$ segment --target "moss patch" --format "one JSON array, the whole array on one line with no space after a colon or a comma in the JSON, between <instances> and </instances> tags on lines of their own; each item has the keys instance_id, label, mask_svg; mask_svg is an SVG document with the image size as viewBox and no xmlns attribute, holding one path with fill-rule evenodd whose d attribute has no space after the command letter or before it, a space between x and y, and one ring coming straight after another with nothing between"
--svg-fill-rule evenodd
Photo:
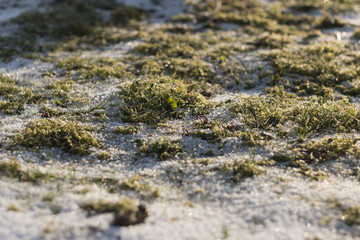
<instances>
[{"instance_id":1,"label":"moss patch","mask_svg":"<svg viewBox=\"0 0 360 240\"><path fill-rule=\"evenodd\" d=\"M120 115L124 121L135 122L142 122L150 124L155 124L170 119L179 118L184 115L184 110L188 110L195 114L204 113L213 105L205 97L198 93L191 90L190 85L186 84L181 81L172 79L167 77L153 79L133 82L122 87L119 95L122 97L123 103L120 107Z\"/></svg>"},{"instance_id":2,"label":"moss patch","mask_svg":"<svg viewBox=\"0 0 360 240\"><path fill-rule=\"evenodd\" d=\"M93 137L91 126L82 125L78 123L64 119L59 118L57 119L42 119L33 121L26 125L25 128L14 137L14 143L27 147L34 147L39 148L40 146L57 147L65 151L76 154L84 154L89 153L91 147L100 147L97 139Z\"/></svg>"},{"instance_id":3,"label":"moss patch","mask_svg":"<svg viewBox=\"0 0 360 240\"><path fill-rule=\"evenodd\" d=\"M229 109L235 116L239 113L248 127L266 129L282 125L288 122L292 122L295 132L301 133L302 132L310 133L312 131L320 132L326 130L336 130L342 132L349 132L353 130L359 130L359 122L360 112L347 100L340 100L336 101L313 97L314 98L302 98L296 97L290 94L282 97L277 96L255 97L248 97L240 98L237 103L231 105Z\"/></svg>"},{"instance_id":4,"label":"moss patch","mask_svg":"<svg viewBox=\"0 0 360 240\"><path fill-rule=\"evenodd\" d=\"M172 141L165 137L148 142L144 142L142 146L140 148L140 152L143 153L148 156L150 155L154 155L160 160L165 160L174 156L178 153L183 151L182 146L181 148L177 141Z\"/></svg>"},{"instance_id":5,"label":"moss patch","mask_svg":"<svg viewBox=\"0 0 360 240\"><path fill-rule=\"evenodd\" d=\"M353 207L344 209L342 218L347 225L352 226L356 225L360 225L360 208L359 206L355 206Z\"/></svg>"},{"instance_id":6,"label":"moss patch","mask_svg":"<svg viewBox=\"0 0 360 240\"><path fill-rule=\"evenodd\" d=\"M290 49L272 52L263 56L264 60L269 60L274 70L274 78L279 78L283 77L290 79L297 77L297 80L291 80L294 86L293 86L292 90L299 94L309 94L324 95L324 91L321 90L322 87L333 87L341 83L345 82L349 83L357 81L360 77L360 72L357 65L357 61L350 46L341 45L333 43L325 43L320 45L299 47L296 49Z\"/></svg>"},{"instance_id":7,"label":"moss patch","mask_svg":"<svg viewBox=\"0 0 360 240\"><path fill-rule=\"evenodd\" d=\"M96 214L109 213L113 213L114 219L111 225L118 226L127 226L139 224L144 222L148 215L145 205L137 205L130 199L126 198L115 202L112 202L104 200L95 201L88 203L83 203L80 207L86 211L87 211L90 216Z\"/></svg>"},{"instance_id":8,"label":"moss patch","mask_svg":"<svg viewBox=\"0 0 360 240\"><path fill-rule=\"evenodd\" d=\"M21 169L21 167L17 160L11 160L13 161L4 162L0 162L0 175L5 177L18 179L20 181L36 183L45 182L43 181L48 181L54 178L53 174L44 173L38 170L28 170L26 171Z\"/></svg>"},{"instance_id":9,"label":"moss patch","mask_svg":"<svg viewBox=\"0 0 360 240\"><path fill-rule=\"evenodd\" d=\"M67 71L77 71L77 78L84 79L91 79L97 77L102 80L103 80L111 76L113 77L120 78L124 76L126 72L125 73L124 65L119 60L106 58L86 58L74 57L71 57L60 60L56 66Z\"/></svg>"}]
</instances>

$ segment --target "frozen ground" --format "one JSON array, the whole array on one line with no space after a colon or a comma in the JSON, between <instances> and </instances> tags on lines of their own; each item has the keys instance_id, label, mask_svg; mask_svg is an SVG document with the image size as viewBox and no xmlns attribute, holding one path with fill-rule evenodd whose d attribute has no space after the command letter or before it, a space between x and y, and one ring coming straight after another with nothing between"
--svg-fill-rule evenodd
<instances>
[{"instance_id":1,"label":"frozen ground","mask_svg":"<svg viewBox=\"0 0 360 240\"><path fill-rule=\"evenodd\" d=\"M56 176L56 180L35 183L19 181L15 178L4 177L4 169L0 169L0 221L0 239L174 239L266 239L271 240L360 239L360 225L349 226L344 222L343 209L360 204L360 185L357 177L349 177L345 174L332 174L324 180L320 181L304 177L296 170L275 166L266 166L266 172L257 176L244 179L237 183L231 181L230 176L218 170L225 164L245 159L256 161L272 157L282 144L275 141L269 146L249 147L235 137L222 142L221 146L192 136L184 136L182 129L191 127L197 120L194 115L181 120L170 120L158 128L140 124L141 131L133 135L121 135L113 136L112 131L117 126L126 124L120 120L105 119L105 124L98 133L99 137L107 146L106 150L111 156L111 160L103 161L97 156L104 151L96 149L86 157L68 154L57 148L42 148L38 150L24 148L10 149L7 144L15 133L31 121L41 118L40 106L28 104L20 115L0 115L0 162L8 162L15 159L24 171L35 169ZM112 226L113 213L98 214L90 217L80 206L84 202L103 200L115 201L125 196L130 197L137 203L145 203L149 216L144 223L126 227ZM45 86L50 81L41 75L47 71L58 71L54 63L16 57L8 63L0 62L0 72L20 82L30 83L37 87ZM171 139L180 139L185 153L166 161L158 161L152 156L137 155L139 147L135 144L136 140L156 139L166 135ZM180 0L153 1L149 0L123 0L125 4L151 10L152 14L148 24L159 24L184 11L186 5ZM87 92L89 100L97 102L117 91L123 80L111 77L93 86L77 84L76 89ZM5 22L23 12L38 8L38 4L44 1L26 0L12 1L0 0L0 22ZM82 51L81 57L93 57L120 58L141 41L136 40L112 45L99 50ZM136 175L144 177L142 184L149 190L123 191L109 191L113 182L107 183L106 179L116 180L117 184ZM211 98L213 102L222 103L240 96L257 96L266 84L259 81L252 90L226 91ZM227 114L219 107L208 114L209 118L214 119ZM347 15L343 18L353 24L359 24L359 14ZM344 170L342 164L330 163L322 168ZM345 29L338 29L342 37L338 40L345 41L349 38ZM156 188L161 195L155 199L146 195ZM103 179L104 185L90 179ZM2 25L0 29L9 30L7 25ZM251 54L247 58L257 61ZM334 35L331 31L325 38ZM210 149L213 153L206 157ZM355 30L352 24L350 31Z\"/></svg>"}]
</instances>

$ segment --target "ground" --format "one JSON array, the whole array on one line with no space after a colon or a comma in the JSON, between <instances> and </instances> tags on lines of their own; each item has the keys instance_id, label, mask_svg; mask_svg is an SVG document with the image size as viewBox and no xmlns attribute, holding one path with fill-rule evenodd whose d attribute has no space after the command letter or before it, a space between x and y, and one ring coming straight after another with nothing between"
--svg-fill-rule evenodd
<instances>
[{"instance_id":1,"label":"ground","mask_svg":"<svg viewBox=\"0 0 360 240\"><path fill-rule=\"evenodd\" d=\"M294 239L360 239L360 45L360 2L356 0L309 1L277 0L135 0L74 1L66 0L0 0L0 239Z\"/></svg>"}]
</instances>

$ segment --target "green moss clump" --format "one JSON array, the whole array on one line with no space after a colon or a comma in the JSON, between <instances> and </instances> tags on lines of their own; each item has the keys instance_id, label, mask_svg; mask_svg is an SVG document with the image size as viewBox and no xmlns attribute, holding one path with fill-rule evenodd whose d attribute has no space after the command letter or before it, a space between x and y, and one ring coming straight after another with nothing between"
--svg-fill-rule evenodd
<instances>
[{"instance_id":1,"label":"green moss clump","mask_svg":"<svg viewBox=\"0 0 360 240\"><path fill-rule=\"evenodd\" d=\"M328 176L325 172L321 171L313 171L312 169L302 168L304 169L300 169L299 172L301 174L304 176L317 181L322 181L328 178Z\"/></svg>"},{"instance_id":2,"label":"green moss clump","mask_svg":"<svg viewBox=\"0 0 360 240\"><path fill-rule=\"evenodd\" d=\"M28 87L20 86L19 83L4 75L0 75L0 96L4 96L5 100L0 100L0 110L6 114L20 114L24 108L24 104L40 103L44 100L42 95L35 93Z\"/></svg>"},{"instance_id":3,"label":"green moss clump","mask_svg":"<svg viewBox=\"0 0 360 240\"><path fill-rule=\"evenodd\" d=\"M242 161L236 162L230 165L231 166L227 165L223 166L223 171L227 172L228 170L232 171L232 175L231 179L235 182L240 182L242 179L259 175L264 172L263 168L258 163L254 161L248 160L244 161Z\"/></svg>"},{"instance_id":4,"label":"green moss clump","mask_svg":"<svg viewBox=\"0 0 360 240\"><path fill-rule=\"evenodd\" d=\"M320 29L332 28L336 28L345 27L347 24L341 20L337 18L331 16L327 14L325 14L325 15L319 18L315 21L315 28Z\"/></svg>"},{"instance_id":5,"label":"green moss clump","mask_svg":"<svg viewBox=\"0 0 360 240\"><path fill-rule=\"evenodd\" d=\"M184 58L191 58L198 55L198 51L203 49L206 47L206 43L195 37L186 35L174 34L162 33L158 33L153 35L149 36L145 39L146 43L140 44L133 48L133 52L142 54L147 55L151 55L160 56L166 58L171 58L175 57Z\"/></svg>"},{"instance_id":6,"label":"green moss clump","mask_svg":"<svg viewBox=\"0 0 360 240\"><path fill-rule=\"evenodd\" d=\"M103 80L111 76L118 78L122 78L125 74L125 68L121 62L115 59L100 58L90 59L83 58L77 57L71 57L60 60L56 66L67 71L71 71L76 70L80 78L85 79L92 79L93 77L97 77Z\"/></svg>"},{"instance_id":7,"label":"green moss clump","mask_svg":"<svg viewBox=\"0 0 360 240\"><path fill-rule=\"evenodd\" d=\"M138 81L124 85L119 93L124 103L120 105L120 113L122 120L130 122L142 122L150 124L155 124L164 121L168 119L179 118L184 115L184 110L189 110L195 114L201 114L206 112L212 105L205 97L198 93L191 90L191 85L184 83L181 81L172 79L168 77L161 77L148 80Z\"/></svg>"},{"instance_id":8,"label":"green moss clump","mask_svg":"<svg viewBox=\"0 0 360 240\"><path fill-rule=\"evenodd\" d=\"M125 126L119 126L114 128L113 132L116 134L134 134L138 133L139 129L136 127L129 125Z\"/></svg>"},{"instance_id":9,"label":"green moss clump","mask_svg":"<svg viewBox=\"0 0 360 240\"><path fill-rule=\"evenodd\" d=\"M344 82L350 83L355 81L360 78L360 72L357 65L357 60L349 46L333 43L326 43L313 46L306 46L297 48L278 51L263 55L264 60L269 60L274 70L274 78L285 77L290 79L296 77L299 79L293 82L294 86L293 91L297 93L305 92L307 94L314 94L318 95L325 94L329 91L322 87L333 87ZM307 81L313 83L311 86L307 87ZM297 77L301 75L301 79ZM313 88L318 89L317 91Z\"/></svg>"},{"instance_id":10,"label":"green moss clump","mask_svg":"<svg viewBox=\"0 0 360 240\"><path fill-rule=\"evenodd\" d=\"M144 142L140 148L140 152L145 154L148 155L154 155L160 160L165 160L174 156L178 153L183 151L183 148L179 145L177 141L170 140L165 137L148 142Z\"/></svg>"},{"instance_id":11,"label":"green moss clump","mask_svg":"<svg viewBox=\"0 0 360 240\"><path fill-rule=\"evenodd\" d=\"M137 205L130 199L126 198L116 202L112 202L104 200L95 201L88 203L83 203L80 207L89 213L90 217L92 215L106 213L113 213L114 219L111 225L118 226L127 226L139 224L144 222L148 215L145 205Z\"/></svg>"},{"instance_id":12,"label":"green moss clump","mask_svg":"<svg viewBox=\"0 0 360 240\"><path fill-rule=\"evenodd\" d=\"M18 179L20 181L36 183L47 181L48 181L54 178L53 174L44 173L38 170L28 170L26 171L22 170L20 165L17 160L11 160L13 161L4 162L0 162L0 176L5 176L5 177Z\"/></svg>"},{"instance_id":13,"label":"green moss clump","mask_svg":"<svg viewBox=\"0 0 360 240\"><path fill-rule=\"evenodd\" d=\"M360 40L360 30L356 30L355 32L354 30L353 37L355 38L359 40Z\"/></svg>"},{"instance_id":14,"label":"green moss clump","mask_svg":"<svg viewBox=\"0 0 360 240\"><path fill-rule=\"evenodd\" d=\"M254 42L254 46L258 48L263 48L274 49L278 48L281 49L285 47L285 46L294 42L292 38L286 35L282 34L266 34L262 36L261 36Z\"/></svg>"},{"instance_id":15,"label":"green moss clump","mask_svg":"<svg viewBox=\"0 0 360 240\"><path fill-rule=\"evenodd\" d=\"M343 132L347 132L360 129L359 124L360 111L356 109L354 105L347 100L340 100L336 101L330 100L325 100L315 97L309 99L296 97L290 94L282 97L275 96L275 97L268 96L264 97L247 97L241 98L237 103L230 105L229 110L234 115L240 113L247 127L254 128L267 129L271 127L275 127L280 124L283 125L287 122L292 122L295 127L294 132L306 131L308 134L312 131L319 132L325 130L335 130Z\"/></svg>"},{"instance_id":16,"label":"green moss clump","mask_svg":"<svg viewBox=\"0 0 360 240\"><path fill-rule=\"evenodd\" d=\"M57 147L70 153L79 154L84 154L89 153L91 147L100 147L97 139L92 136L91 132L92 128L90 126L80 125L79 123L60 118L58 119L42 119L33 121L26 125L23 130L15 135L14 139L14 143L27 147L34 147L38 148L42 146L53 147Z\"/></svg>"},{"instance_id":17,"label":"green moss clump","mask_svg":"<svg viewBox=\"0 0 360 240\"><path fill-rule=\"evenodd\" d=\"M114 10L111 15L111 22L116 25L122 25L130 23L131 21L135 21L137 22L146 19L147 15L147 12L141 9L129 6L121 5L114 9Z\"/></svg>"},{"instance_id":18,"label":"green moss clump","mask_svg":"<svg viewBox=\"0 0 360 240\"><path fill-rule=\"evenodd\" d=\"M357 141L351 138L342 138L337 136L333 138L328 137L320 141L312 142L306 144L306 151L301 158L309 162L313 161L313 160L317 159L321 162L338 159L339 157L347 154L354 155L359 155L360 151L355 145Z\"/></svg>"},{"instance_id":19,"label":"green moss clump","mask_svg":"<svg viewBox=\"0 0 360 240\"><path fill-rule=\"evenodd\" d=\"M360 207L358 206L353 206L355 207L347 208L343 211L343 215L342 218L345 222L347 225L351 226L356 225L360 225Z\"/></svg>"},{"instance_id":20,"label":"green moss clump","mask_svg":"<svg viewBox=\"0 0 360 240\"><path fill-rule=\"evenodd\" d=\"M297 11L306 12L316 10L326 10L332 12L330 13L338 14L347 11L353 11L356 4L356 1L348 0L334 0L330 2L332 3L324 4L324 0L283 0L284 4L290 8Z\"/></svg>"},{"instance_id":21,"label":"green moss clump","mask_svg":"<svg viewBox=\"0 0 360 240\"><path fill-rule=\"evenodd\" d=\"M147 197L156 198L160 197L160 192L157 188L155 189L147 183L146 184L145 178L140 175L136 174L134 175L128 179L122 182L121 181L120 188L122 190L126 190L137 191L143 196Z\"/></svg>"}]
</instances>

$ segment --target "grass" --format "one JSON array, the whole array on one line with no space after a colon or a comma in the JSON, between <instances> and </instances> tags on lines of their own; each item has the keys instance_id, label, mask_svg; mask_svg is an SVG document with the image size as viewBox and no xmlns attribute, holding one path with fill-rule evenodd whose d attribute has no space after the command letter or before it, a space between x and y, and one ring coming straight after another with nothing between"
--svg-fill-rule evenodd
<instances>
[{"instance_id":1,"label":"grass","mask_svg":"<svg viewBox=\"0 0 360 240\"><path fill-rule=\"evenodd\" d=\"M92 133L92 127L88 126L62 118L54 119L45 119L35 120L29 123L19 132L14 136L14 144L34 148L38 148L43 146L50 147L57 147L67 152L75 154L86 154L90 152L90 148L101 147L97 140Z\"/></svg>"}]
</instances>

